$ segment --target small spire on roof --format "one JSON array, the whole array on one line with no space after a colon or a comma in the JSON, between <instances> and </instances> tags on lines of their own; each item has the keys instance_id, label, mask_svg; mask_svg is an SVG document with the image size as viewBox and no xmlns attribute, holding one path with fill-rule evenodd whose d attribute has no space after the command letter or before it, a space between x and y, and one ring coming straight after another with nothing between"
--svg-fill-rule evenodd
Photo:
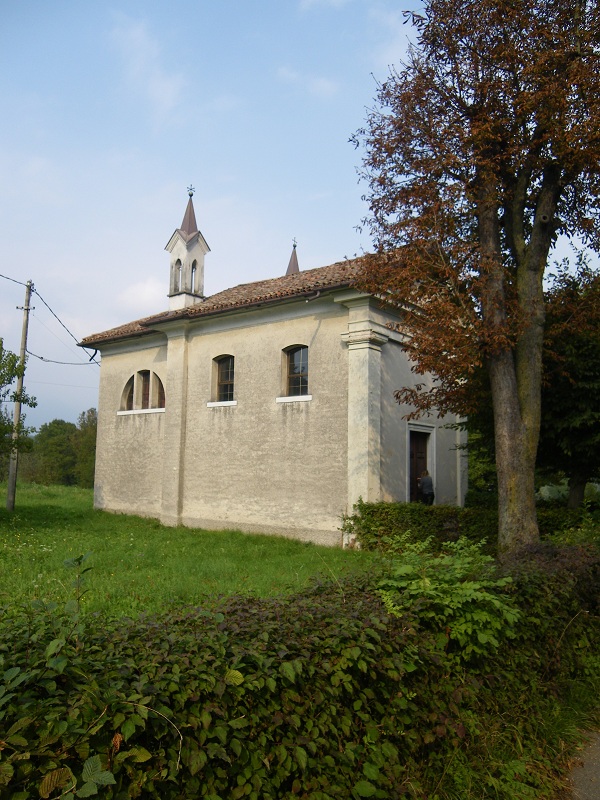
<instances>
[{"instance_id":1,"label":"small spire on roof","mask_svg":"<svg viewBox=\"0 0 600 800\"><path fill-rule=\"evenodd\" d=\"M191 184L187 189L189 198L183 221L181 225L180 230L185 234L188 239L198 231L192 199L195 189Z\"/></svg>"},{"instance_id":2,"label":"small spire on roof","mask_svg":"<svg viewBox=\"0 0 600 800\"><path fill-rule=\"evenodd\" d=\"M296 252L297 243L295 237L293 240L293 248L286 273L286 275L290 275L299 272L298 258Z\"/></svg>"}]
</instances>

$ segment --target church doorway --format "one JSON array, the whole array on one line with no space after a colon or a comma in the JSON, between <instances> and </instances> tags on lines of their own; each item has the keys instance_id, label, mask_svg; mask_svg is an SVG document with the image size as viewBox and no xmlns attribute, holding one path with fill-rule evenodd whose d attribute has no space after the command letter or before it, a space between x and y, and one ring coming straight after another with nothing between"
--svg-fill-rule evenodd
<instances>
[{"instance_id":1,"label":"church doorway","mask_svg":"<svg viewBox=\"0 0 600 800\"><path fill-rule=\"evenodd\" d=\"M423 471L428 469L427 460L427 451L429 435L430 434L418 431L410 431L410 501L415 502L421 500L417 481Z\"/></svg>"}]
</instances>

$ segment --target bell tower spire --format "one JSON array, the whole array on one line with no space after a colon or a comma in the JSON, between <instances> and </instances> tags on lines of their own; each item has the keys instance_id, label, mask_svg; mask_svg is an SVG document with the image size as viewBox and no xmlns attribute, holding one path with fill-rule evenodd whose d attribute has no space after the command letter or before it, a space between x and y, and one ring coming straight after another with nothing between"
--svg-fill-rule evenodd
<instances>
[{"instance_id":1,"label":"bell tower spire","mask_svg":"<svg viewBox=\"0 0 600 800\"><path fill-rule=\"evenodd\" d=\"M296 251L297 245L296 239L294 237L293 242L293 248L292 252L285 276L300 272L299 267L297 255Z\"/></svg>"},{"instance_id":2,"label":"bell tower spire","mask_svg":"<svg viewBox=\"0 0 600 800\"><path fill-rule=\"evenodd\" d=\"M170 254L169 310L177 310L201 302L204 298L204 256L211 251L203 236L198 229L192 199L195 189L190 185L188 189L189 200L185 212L181 227L175 230L165 248Z\"/></svg>"}]
</instances>

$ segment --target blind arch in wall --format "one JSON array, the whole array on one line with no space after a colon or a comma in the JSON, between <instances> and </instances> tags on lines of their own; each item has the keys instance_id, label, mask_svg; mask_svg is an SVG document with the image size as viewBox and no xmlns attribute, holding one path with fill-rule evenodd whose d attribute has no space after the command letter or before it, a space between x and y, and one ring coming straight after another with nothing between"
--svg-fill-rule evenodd
<instances>
[{"instance_id":1,"label":"blind arch in wall","mask_svg":"<svg viewBox=\"0 0 600 800\"><path fill-rule=\"evenodd\" d=\"M166 400L164 386L159 376L151 370L140 370L130 377L124 387L121 398L120 411L127 411L144 410L165 408Z\"/></svg>"}]
</instances>

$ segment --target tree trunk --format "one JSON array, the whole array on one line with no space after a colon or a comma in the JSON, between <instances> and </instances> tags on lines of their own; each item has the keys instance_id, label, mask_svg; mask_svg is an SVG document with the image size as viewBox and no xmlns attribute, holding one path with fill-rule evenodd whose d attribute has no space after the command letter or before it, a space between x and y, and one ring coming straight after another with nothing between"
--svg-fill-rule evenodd
<instances>
[{"instance_id":1,"label":"tree trunk","mask_svg":"<svg viewBox=\"0 0 600 800\"><path fill-rule=\"evenodd\" d=\"M498 201L494 175L484 169L480 174L480 191L478 199L478 230L483 266L488 277L482 300L482 308L490 336L486 365L490 379L493 406L498 487L498 551L500 556L516 552L539 541L534 485L535 465L541 418L541 364L543 337L544 305L542 282L543 270L542 247L538 245L529 254L521 244L517 249L516 293L519 307L524 313L514 352L510 346L509 321L499 224Z\"/></svg>"},{"instance_id":2,"label":"tree trunk","mask_svg":"<svg viewBox=\"0 0 600 800\"><path fill-rule=\"evenodd\" d=\"M567 504L569 509L577 509L583 504L584 500L585 489L587 482L587 476L580 473L574 473L570 475L568 484L569 490L568 502Z\"/></svg>"},{"instance_id":3,"label":"tree trunk","mask_svg":"<svg viewBox=\"0 0 600 800\"><path fill-rule=\"evenodd\" d=\"M488 369L492 390L494 417L497 476L498 480L498 551L500 556L520 550L539 541L539 534L535 502L534 470L538 436L523 422L517 388L516 372L512 353L505 351L488 359Z\"/></svg>"}]
</instances>

